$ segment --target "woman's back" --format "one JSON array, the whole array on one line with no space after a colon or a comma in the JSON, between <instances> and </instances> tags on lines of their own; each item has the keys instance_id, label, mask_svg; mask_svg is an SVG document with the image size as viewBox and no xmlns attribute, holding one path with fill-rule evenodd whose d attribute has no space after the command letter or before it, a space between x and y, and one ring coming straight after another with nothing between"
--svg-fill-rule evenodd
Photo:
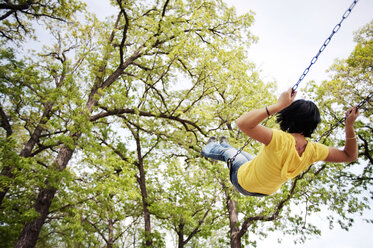
<instances>
[{"instance_id":1,"label":"woman's back","mask_svg":"<svg viewBox=\"0 0 373 248\"><path fill-rule=\"evenodd\" d=\"M316 161L324 160L328 154L328 147L319 143L309 142L301 156L297 153L295 138L290 134L279 130L273 129L272 139L268 145L263 145L256 158L240 167L237 177L240 184L244 189L250 192L259 192L265 194L272 194L286 181L298 175Z\"/></svg>"}]
</instances>

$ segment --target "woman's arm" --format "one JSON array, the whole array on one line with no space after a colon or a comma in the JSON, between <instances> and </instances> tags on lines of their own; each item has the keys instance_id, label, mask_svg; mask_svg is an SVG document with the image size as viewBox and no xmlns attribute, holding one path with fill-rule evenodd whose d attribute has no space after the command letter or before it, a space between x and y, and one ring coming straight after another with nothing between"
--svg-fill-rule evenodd
<instances>
[{"instance_id":1,"label":"woman's arm","mask_svg":"<svg viewBox=\"0 0 373 248\"><path fill-rule=\"evenodd\" d=\"M358 156L358 148L356 139L356 135L354 129L354 123L359 114L357 107L353 107L349 109L348 109L346 113L345 130L345 146L343 150L337 149L339 148L329 147L329 153L325 161L332 162L352 162L356 160Z\"/></svg>"},{"instance_id":2,"label":"woman's arm","mask_svg":"<svg viewBox=\"0 0 373 248\"><path fill-rule=\"evenodd\" d=\"M293 101L296 95L296 91L293 95L292 93L292 89L289 89L281 94L276 104L271 105L266 108L264 108L253 110L244 114L236 120L236 124L239 129L247 135L252 138L266 145L270 143L272 136L272 129L259 125L261 121L262 121L268 116L267 109L270 114L274 114L289 106Z\"/></svg>"}]
</instances>

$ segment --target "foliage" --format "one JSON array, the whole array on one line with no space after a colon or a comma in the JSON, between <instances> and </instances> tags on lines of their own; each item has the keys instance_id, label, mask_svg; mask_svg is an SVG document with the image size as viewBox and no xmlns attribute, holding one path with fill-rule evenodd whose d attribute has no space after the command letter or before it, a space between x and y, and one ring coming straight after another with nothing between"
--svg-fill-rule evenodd
<instances>
[{"instance_id":1,"label":"foliage","mask_svg":"<svg viewBox=\"0 0 373 248\"><path fill-rule=\"evenodd\" d=\"M221 1L111 1L118 14L102 22L81 9L79 22L72 14L82 5L72 0L71 9L59 10L60 16L46 20L45 27L54 41L29 53L19 53L7 46L2 49L0 55L1 176L0 181L1 192L0 243L5 247L18 246L31 236L38 238L32 246L43 247L65 246L70 247L164 247L170 235L177 247L221 247L236 243L255 246L252 234L263 238L276 229L294 235L302 241L311 236L320 234L316 224L308 222L308 216L319 212L326 206L332 205L329 216L331 228L337 222L346 230L353 223L352 215L368 209L368 200L362 197L371 183L371 162L360 175L343 166L323 164L315 166L298 178L284 185L278 193L266 198L243 197L233 190L228 178L228 171L224 165L201 157L200 150L210 135L227 135L232 144L239 146L247 139L234 127L234 121L242 112L273 103L274 84L262 82L254 64L248 60L246 50L256 39L249 30L254 18L249 14L239 16ZM326 129L339 113L333 112L358 100L371 88L371 51L370 28L364 28L356 39L359 43L350 58L335 65L335 77L321 86L313 84L308 88L309 96L315 100L324 112L326 122L320 129ZM371 108L366 106L358 130L362 154L359 161L368 161L371 154ZM327 142L338 145L342 140L338 133ZM367 86L351 84L357 79L367 81ZM259 149L258 144L252 144L248 151L254 153ZM336 96L349 87L344 98ZM60 22L59 18L70 18L71 22ZM36 233L33 227L42 222ZM61 6L68 1L57 1ZM335 95L329 96L331 88Z\"/></svg>"},{"instance_id":2,"label":"foliage","mask_svg":"<svg viewBox=\"0 0 373 248\"><path fill-rule=\"evenodd\" d=\"M71 16L85 5L75 0L43 0L39 1L25 0L14 0L12 1L1 1L0 6L1 13L0 14L0 37L3 38L2 41L10 41L18 43L18 41L24 41L26 37L32 37L34 32L33 26L35 26L34 19L39 20L51 19L63 22L71 21Z\"/></svg>"}]
</instances>

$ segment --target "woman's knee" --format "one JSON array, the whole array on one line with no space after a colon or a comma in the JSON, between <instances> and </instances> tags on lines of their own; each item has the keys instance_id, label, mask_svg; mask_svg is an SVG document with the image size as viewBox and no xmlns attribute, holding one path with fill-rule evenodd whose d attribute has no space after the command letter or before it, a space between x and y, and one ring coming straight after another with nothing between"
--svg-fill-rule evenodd
<instances>
[{"instance_id":1,"label":"woman's knee","mask_svg":"<svg viewBox=\"0 0 373 248\"><path fill-rule=\"evenodd\" d=\"M224 151L224 156L228 158L230 158L234 157L237 153L237 149L233 148L225 148Z\"/></svg>"},{"instance_id":2,"label":"woman's knee","mask_svg":"<svg viewBox=\"0 0 373 248\"><path fill-rule=\"evenodd\" d=\"M245 163L250 161L250 160L241 154L238 154L235 158L234 163L234 167L239 167Z\"/></svg>"},{"instance_id":3,"label":"woman's knee","mask_svg":"<svg viewBox=\"0 0 373 248\"><path fill-rule=\"evenodd\" d=\"M203 155L201 156L208 157L208 153L209 154L206 148L204 148L206 147L202 148L201 154Z\"/></svg>"}]
</instances>

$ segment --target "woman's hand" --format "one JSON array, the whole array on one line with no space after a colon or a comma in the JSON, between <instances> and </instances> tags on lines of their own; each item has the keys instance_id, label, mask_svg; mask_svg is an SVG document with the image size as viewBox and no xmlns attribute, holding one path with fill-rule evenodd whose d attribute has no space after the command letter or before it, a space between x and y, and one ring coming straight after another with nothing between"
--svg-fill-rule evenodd
<instances>
[{"instance_id":1,"label":"woman's hand","mask_svg":"<svg viewBox=\"0 0 373 248\"><path fill-rule=\"evenodd\" d=\"M280 110L281 110L291 105L291 104L294 100L296 96L297 92L295 90L293 94L293 91L291 87L289 90L283 92L280 96L276 104Z\"/></svg>"},{"instance_id":2,"label":"woman's hand","mask_svg":"<svg viewBox=\"0 0 373 248\"><path fill-rule=\"evenodd\" d=\"M356 106L351 108L350 108L346 111L345 132L345 146L343 150L337 149L339 148L329 147L329 153L325 161L332 162L351 162L355 161L358 157L358 148L355 131L353 126L355 121L359 114L358 108Z\"/></svg>"},{"instance_id":3,"label":"woman's hand","mask_svg":"<svg viewBox=\"0 0 373 248\"><path fill-rule=\"evenodd\" d=\"M359 115L359 111L357 107L355 106L350 108L346 111L345 117L346 115L346 119L345 123L347 127L348 124L349 126L353 126L353 125L355 121Z\"/></svg>"}]
</instances>

